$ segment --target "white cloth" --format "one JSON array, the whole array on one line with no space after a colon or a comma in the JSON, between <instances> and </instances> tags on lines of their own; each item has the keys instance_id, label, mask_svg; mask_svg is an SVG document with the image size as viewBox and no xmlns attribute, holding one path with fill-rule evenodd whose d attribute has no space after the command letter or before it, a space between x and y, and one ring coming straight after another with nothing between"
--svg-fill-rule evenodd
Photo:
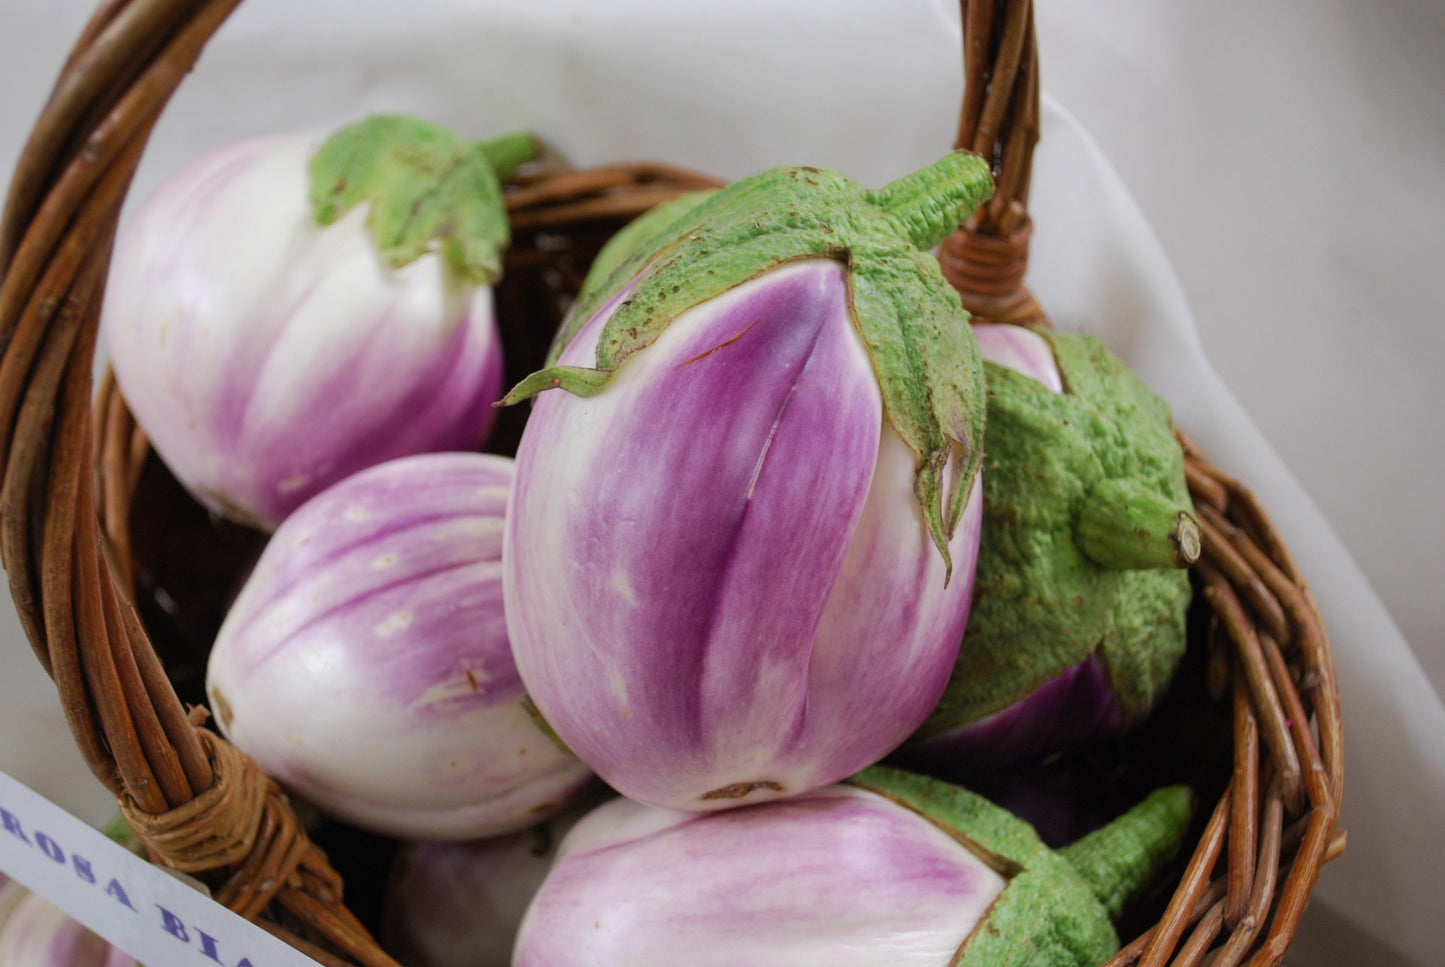
<instances>
[{"instance_id":1,"label":"white cloth","mask_svg":"<svg viewBox=\"0 0 1445 967\"><path fill-rule=\"evenodd\" d=\"M1169 400L1179 422L1219 465L1243 478L1262 499L1311 581L1332 637L1343 687L1348 853L1326 869L1289 962L1293 965L1434 964L1445 945L1445 921L1435 911L1433 874L1445 867L1445 713L1420 664L1334 530L1205 358L1207 344L1270 418L1350 533L1423 534L1419 548L1439 546L1444 518L1428 502L1445 482L1435 412L1419 403L1440 329L1401 324L1381 331L1379 357L1359 358L1356 307L1378 296L1370 278L1318 261L1290 262L1296 277L1275 277L1272 261L1217 282L1265 296L1258 320L1224 313L1195 322L1174 267L1118 175L1077 121L1050 99L1037 155L1032 205L1036 226L1029 282L1057 325L1097 330ZM961 81L957 5L945 0L838 0L826 5L790 0L681 4L671 0L248 0L225 26L158 126L132 194L133 202L181 160L210 145L267 129L331 128L368 112L403 109L481 137L524 126L536 131L577 164L652 157L732 178L775 163L820 163L875 186L938 157L951 143ZM1039 15L1045 88L1109 127L1114 142L1147 158L1152 143L1169 140L1163 156L1205 160L1178 169L1190 182L1181 194L1170 170L1143 172L1175 263L1218 265L1239 246L1319 252L1318 234L1358 207L1439 214L1438 167L1417 163L1376 185L1376 105L1356 97L1287 98L1302 85L1270 59L1238 61L1212 43L1234 26L1228 13L1203 13L1204 4L1137 12L1121 1L1088 6L1042 3ZM0 767L96 822L110 806L78 763L51 692L7 611L0 633ZM65 51L91 9L86 0L8 0L0 9L0 171L8 172ZM1249 154L1266 134L1256 112L1228 151L1213 136L1236 106L1228 70L1258 82L1305 140L1336 129L1309 122L1343 113L1362 130L1316 171L1269 169L1289 153ZM1299 40L1268 55L1294 65L1360 15L1299 1L1243 27ZM1415 628L1428 628L1439 574L1376 570ZM1361 180L1296 211L1269 210L1299 181L1357 168ZM1369 255L1414 263L1440 253L1437 217L1426 241L1412 235ZM1407 54L1438 75L1425 35L1438 37L1439 15L1421 10ZM1379 389L1341 415L1316 402L1331 384L1359 386ZM1308 353L1259 337L1252 327L1312 328ZM1388 471L1411 438L1409 470L1425 495L1414 502ZM1383 295L1401 321L1420 314L1423 286ZM1386 499L1341 500L1337 483L1366 488L1376 474ZM1396 48L1351 48L1376 76ZM1415 641L1428 668L1445 669L1439 642ZM1157 133L1130 114L1135 100L1148 118L1175 104ZM1217 306L1209 276L1190 271L1207 304ZM1397 414L1388 402L1392 386L1409 405ZM1398 548L1405 561L1426 559L1414 545ZM1268 372L1270 390L1246 381ZM1414 209L1401 195L1422 188Z\"/></svg>"}]
</instances>

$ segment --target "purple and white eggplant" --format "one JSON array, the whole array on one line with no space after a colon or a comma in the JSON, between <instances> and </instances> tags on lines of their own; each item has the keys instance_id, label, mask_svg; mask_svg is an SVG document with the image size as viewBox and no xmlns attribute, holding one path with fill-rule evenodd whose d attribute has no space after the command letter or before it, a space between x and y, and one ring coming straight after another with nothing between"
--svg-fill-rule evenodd
<instances>
[{"instance_id":1,"label":"purple and white eggplant","mask_svg":"<svg viewBox=\"0 0 1445 967\"><path fill-rule=\"evenodd\" d=\"M532 700L562 741L621 793L648 804L702 811L798 793L839 780L887 754L928 715L948 677L968 610L980 510L976 486L983 386L966 314L927 249L969 213L992 189L983 161L959 153L879 191L865 191L836 173L812 168L774 169L697 199L655 238L635 245L604 284L584 294L557 343L555 363L518 385L510 402L538 393L521 442L504 554L508 622L517 663Z\"/></svg>"},{"instance_id":2,"label":"purple and white eggplant","mask_svg":"<svg viewBox=\"0 0 1445 967\"><path fill-rule=\"evenodd\" d=\"M266 531L324 487L377 462L417 452L472 449L486 436L502 384L501 350L489 284L497 275L509 232L497 177L535 150L524 136L472 145L435 126L402 117L376 117L322 139L300 134L256 137L214 149L174 174L144 202L117 241L102 311L104 336L119 386L142 428L177 479L209 509Z\"/></svg>"},{"instance_id":3,"label":"purple and white eggplant","mask_svg":"<svg viewBox=\"0 0 1445 967\"><path fill-rule=\"evenodd\" d=\"M222 732L286 787L330 814L379 832L410 838L469 838L508 832L535 824L587 786L591 773L540 730L528 712L509 646L503 612L500 563L504 510L514 470L510 458L468 453L416 455L370 468L328 489L295 511L274 534L224 621L209 660L206 690Z\"/></svg>"},{"instance_id":4,"label":"purple and white eggplant","mask_svg":"<svg viewBox=\"0 0 1445 967\"><path fill-rule=\"evenodd\" d=\"M1161 790L1108 826L1058 852L1046 848L1026 824L963 789L892 770L873 767L846 783L730 811L703 813L662 810L619 799L593 810L566 837L518 932L513 967L647 967L682 964L763 967L878 967L994 967L1001 964L1095 967L1114 953L1119 943L1110 920L1178 847L1191 813L1189 790L1179 786Z\"/></svg>"},{"instance_id":5,"label":"purple and white eggplant","mask_svg":"<svg viewBox=\"0 0 1445 967\"><path fill-rule=\"evenodd\" d=\"M1051 757L1096 742L1144 719L1167 685L1185 647L1184 613L1191 595L1185 568L1199 554L1199 536L1167 407L1093 336L1035 331L1008 325L977 325L974 332L989 380L989 451L984 493L984 529L973 609L953 678L928 723L900 753L899 761L951 780L1029 768Z\"/></svg>"}]
</instances>

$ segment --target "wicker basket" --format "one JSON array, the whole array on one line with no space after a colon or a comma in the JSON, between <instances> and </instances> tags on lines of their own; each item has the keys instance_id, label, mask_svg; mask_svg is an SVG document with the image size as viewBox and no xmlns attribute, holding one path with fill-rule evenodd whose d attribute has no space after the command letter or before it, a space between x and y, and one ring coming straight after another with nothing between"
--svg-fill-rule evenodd
<instances>
[{"instance_id":1,"label":"wicker basket","mask_svg":"<svg viewBox=\"0 0 1445 967\"><path fill-rule=\"evenodd\" d=\"M210 885L216 900L257 921L324 964L393 965L369 933L325 851L305 835L285 795L256 765L205 727L199 686L210 634L219 623L225 592L262 537L209 519L166 475L108 377L95 393L92 372L101 292L123 198L159 112L206 42L240 0L105 0L79 39L20 159L0 226L0 430L5 436L0 545L18 613L38 659L54 680L75 740L96 776L111 790L157 862L194 874ZM1204 800L1192 847L1121 933L1128 944L1110 964L1274 964L1283 957L1322 865L1344 847L1336 827L1343 786L1338 690L1328 640L1302 575L1247 487L1217 471L1185 440L1188 478L1204 532L1189 652L1167 709L1116 749L1115 789L1143 786L1162 776L1190 781ZM966 87L957 144L993 160L1000 187L993 201L942 247L941 262L977 317L1047 326L1046 315L1022 285L1031 225L1026 206L1040 90L1029 0L964 0ZM599 169L531 171L507 185L515 236L497 301L513 377L534 369L596 250L618 227L659 201L715 181L662 165L631 164ZM490 447L505 451L515 444L523 413L505 420Z\"/></svg>"}]
</instances>

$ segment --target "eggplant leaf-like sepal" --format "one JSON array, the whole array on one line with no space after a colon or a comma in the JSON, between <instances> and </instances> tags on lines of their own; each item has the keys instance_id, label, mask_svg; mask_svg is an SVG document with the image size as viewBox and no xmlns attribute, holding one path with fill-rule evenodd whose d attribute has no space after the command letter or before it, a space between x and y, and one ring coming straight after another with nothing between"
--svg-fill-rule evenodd
<instances>
[{"instance_id":1,"label":"eggplant leaf-like sepal","mask_svg":"<svg viewBox=\"0 0 1445 967\"><path fill-rule=\"evenodd\" d=\"M469 142L445 127L402 115L378 115L347 126L332 134L313 157L310 169L313 216L319 226L329 226L359 203L370 202L367 223L381 261L394 269L407 265L437 246L449 265L471 283L490 284L501 275L501 255L510 243L510 230L499 177L535 152L536 146L527 135L510 135L489 143Z\"/></svg>"}]
</instances>

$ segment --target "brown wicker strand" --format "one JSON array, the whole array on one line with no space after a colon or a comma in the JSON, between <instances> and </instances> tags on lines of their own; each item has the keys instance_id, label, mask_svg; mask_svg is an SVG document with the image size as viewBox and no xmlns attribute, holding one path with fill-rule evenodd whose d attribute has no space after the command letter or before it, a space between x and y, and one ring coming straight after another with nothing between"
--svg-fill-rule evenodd
<instances>
[{"instance_id":1,"label":"brown wicker strand","mask_svg":"<svg viewBox=\"0 0 1445 967\"><path fill-rule=\"evenodd\" d=\"M1296 624L1302 671L1299 690L1310 695L1310 707L1317 721L1320 753L1331 793L1330 799L1336 820L1342 799L1344 771L1343 738L1339 693L1333 655L1325 628L1312 594L1304 586L1298 598L1299 615Z\"/></svg>"},{"instance_id":2,"label":"brown wicker strand","mask_svg":"<svg viewBox=\"0 0 1445 967\"><path fill-rule=\"evenodd\" d=\"M93 443L99 458L96 462L96 490L100 494L98 510L104 525L104 534L111 572L120 588L130 591L134 588L133 553L130 544L129 511L139 479L140 470L149 444L135 422L119 391L112 370L107 366L96 394L96 434Z\"/></svg>"},{"instance_id":3,"label":"brown wicker strand","mask_svg":"<svg viewBox=\"0 0 1445 967\"><path fill-rule=\"evenodd\" d=\"M177 756L191 789L198 790L209 788L215 778L208 752L202 740L202 735L177 698L163 667L150 644L130 602L121 597L112 582L105 582L111 590L111 600L118 612L123 629L118 640L132 657L142 678L142 685Z\"/></svg>"},{"instance_id":4,"label":"brown wicker strand","mask_svg":"<svg viewBox=\"0 0 1445 967\"><path fill-rule=\"evenodd\" d=\"M180 704L171 694L167 701L159 702L143 676L121 613L122 608L113 585L104 574L104 558L92 549L96 543L96 524L88 514L77 540L78 554L87 564L83 588L95 587L99 592L99 602L103 610L104 640L113 643L110 650L134 728L134 737L167 804L176 805L190 800L194 795L191 779L183 765L180 753L167 728L162 709L171 708L180 713Z\"/></svg>"},{"instance_id":5,"label":"brown wicker strand","mask_svg":"<svg viewBox=\"0 0 1445 967\"><path fill-rule=\"evenodd\" d=\"M80 750L98 779L117 795L122 787L121 777L107 749L95 711L87 698L84 664L77 645L75 615L66 597L53 589L63 589L72 582L74 513L64 499L49 501L41 531L53 540L53 551L40 564L38 580L31 578L33 566L29 558L30 538L27 528L10 517L11 495L19 486L11 481L32 478L32 473L8 475L3 500L6 516L3 536L11 563L7 567L12 587L39 588L43 604L29 620L42 624L49 638L32 641L38 650L45 643L45 666L57 685L65 715ZM82 467L74 464L74 447L62 443L54 449L61 456L55 479L63 485L56 488L65 493L63 481L80 477ZM40 452L24 448L22 459L11 467L28 467L43 460ZM67 456L71 462L69 469L64 466Z\"/></svg>"},{"instance_id":6,"label":"brown wicker strand","mask_svg":"<svg viewBox=\"0 0 1445 967\"><path fill-rule=\"evenodd\" d=\"M259 845L253 846L249 853L214 894L216 900L244 917L255 918L264 910L282 887L284 879L299 861L301 853L295 849L298 840L294 824L287 823L285 810L269 800L260 807L255 840ZM271 798L270 789L265 789L261 795L267 800Z\"/></svg>"},{"instance_id":7,"label":"brown wicker strand","mask_svg":"<svg viewBox=\"0 0 1445 967\"><path fill-rule=\"evenodd\" d=\"M1209 907L1204 916L1197 922L1172 962L1172 967L1193 967L1201 962L1208 953L1225 925L1225 901L1218 901Z\"/></svg>"},{"instance_id":8,"label":"brown wicker strand","mask_svg":"<svg viewBox=\"0 0 1445 967\"><path fill-rule=\"evenodd\" d=\"M257 924L270 933L316 961L324 967L354 967L353 961L342 958L317 944L298 936L277 924L262 920Z\"/></svg>"},{"instance_id":9,"label":"brown wicker strand","mask_svg":"<svg viewBox=\"0 0 1445 967\"><path fill-rule=\"evenodd\" d=\"M42 208L59 194L50 183L56 172L72 166L77 152L85 163L104 167L97 140L76 135L96 127L99 119L128 97L150 102L140 114L153 116L198 55L204 37L196 38L194 28L214 30L239 0L229 0L223 12L213 9L223 5L214 3L196 10L197 0L111 3L99 10L74 48L22 152L7 196L5 217L0 222L0 270L9 275L11 257L32 243L21 241L27 226L43 225ZM148 65L160 66L168 87L136 83L137 72ZM191 27L192 35L171 46L169 53L157 57L157 51L174 37L178 27ZM119 111L119 115L132 116L134 111Z\"/></svg>"},{"instance_id":10,"label":"brown wicker strand","mask_svg":"<svg viewBox=\"0 0 1445 967\"><path fill-rule=\"evenodd\" d=\"M61 387L57 425L63 429L57 436L52 473L57 480L74 481L72 486L59 488L49 507L71 521L54 537L47 539L41 554L73 560L73 570L45 567L44 573L74 577L71 587L46 585L47 612L58 624L74 620L80 632L79 643L90 683L111 694L118 688L123 704L111 709L103 702L97 705L105 741L118 764L127 787L139 801L154 804L176 804L192 796L188 778L167 736L130 650L120 636L121 620L114 603L114 586L104 577L94 516L89 458L90 374L97 328L85 326L71 355ZM73 559L61 544L67 531L74 537ZM59 605L71 600L73 616L65 614ZM122 646L107 647L114 640Z\"/></svg>"},{"instance_id":11,"label":"brown wicker strand","mask_svg":"<svg viewBox=\"0 0 1445 967\"><path fill-rule=\"evenodd\" d=\"M1254 494L1238 480L1229 478L1231 501L1235 521L1249 533L1265 552L1273 563L1286 575L1289 581L1303 588L1305 582L1291 551L1277 533L1267 513Z\"/></svg>"},{"instance_id":12,"label":"brown wicker strand","mask_svg":"<svg viewBox=\"0 0 1445 967\"><path fill-rule=\"evenodd\" d=\"M1319 747L1332 789L1332 800L1338 807L1343 783L1343 745L1338 692L1333 655L1318 608L1289 551L1253 492L1236 480L1223 474L1207 462L1181 433L1196 473L1220 482L1228 489L1231 517L1228 521L1219 515L1210 515L1210 522L1222 531L1283 607L1294 632L1280 642L1293 644L1286 652L1298 651L1301 657L1300 691L1311 695L1310 708L1318 719Z\"/></svg>"},{"instance_id":13,"label":"brown wicker strand","mask_svg":"<svg viewBox=\"0 0 1445 967\"><path fill-rule=\"evenodd\" d=\"M1255 617L1261 621L1278 640L1289 641L1292 636L1285 610L1263 577L1248 563L1230 535L1235 533L1245 540L1243 533L1207 505L1197 512L1205 542L1209 547L1211 560L1228 578L1243 600L1247 602Z\"/></svg>"},{"instance_id":14,"label":"brown wicker strand","mask_svg":"<svg viewBox=\"0 0 1445 967\"><path fill-rule=\"evenodd\" d=\"M145 814L123 803L128 820L158 863L197 873L229 868L231 873L213 894L215 899L240 915L261 922L262 913L272 908L304 925L308 938L303 945L296 933L278 927L277 934L305 949L337 949L367 967L397 967L342 904L342 883L321 850L304 835L280 787L267 777L254 761L208 730L197 730L214 759L217 778L212 787L186 805L159 816Z\"/></svg>"},{"instance_id":15,"label":"brown wicker strand","mask_svg":"<svg viewBox=\"0 0 1445 967\"><path fill-rule=\"evenodd\" d=\"M1030 0L1002 3L1003 17L998 39L986 56L965 64L969 76L965 86L982 92L983 103L976 114L970 113L973 124L961 126L957 145L998 163L999 143L1007 140L1009 133L1009 108L1014 106L1014 87L1023 73L1022 66L1028 38L1032 31L1033 10ZM968 8L991 3L995 0L965 0L962 19L966 29L974 25ZM987 18L990 29L999 14L995 12ZM965 47L974 48L976 41L970 38ZM1005 177L1017 178L1012 172Z\"/></svg>"},{"instance_id":16,"label":"brown wicker strand","mask_svg":"<svg viewBox=\"0 0 1445 967\"><path fill-rule=\"evenodd\" d=\"M6 280L0 287L0 302L23 306L16 319L0 319L4 356L0 361L0 435L3 482L0 486L1 552L21 622L43 664L49 667L33 548L39 537L31 522L42 517L43 508L31 513L31 503L43 496L44 462L47 458L58 387L71 351L83 325L94 323L98 310L93 301L104 279L105 262L85 259L89 245L109 243L108 223L119 199L101 199L77 215L78 231L67 238L48 265L34 294L29 296Z\"/></svg>"},{"instance_id":17,"label":"brown wicker strand","mask_svg":"<svg viewBox=\"0 0 1445 967\"><path fill-rule=\"evenodd\" d=\"M1215 909L1221 907L1227 888L1224 877L1212 880L1183 920L1183 929L1198 925ZM1134 967L1153 942L1162 925L1162 921L1132 940L1108 961L1102 967Z\"/></svg>"},{"instance_id":18,"label":"brown wicker strand","mask_svg":"<svg viewBox=\"0 0 1445 967\"><path fill-rule=\"evenodd\" d=\"M68 239L82 246L82 256L98 250L89 231L77 230L74 220L88 208L98 208L100 217L113 222L126 187L139 160L144 141L155 119L155 113L139 114L124 103L102 121L102 125L64 169L50 193L45 196L7 271L5 289L0 291L0 319L6 323L0 330L8 334L17 313L12 297L30 291L59 246ZM132 94L130 101L139 100Z\"/></svg>"},{"instance_id":19,"label":"brown wicker strand","mask_svg":"<svg viewBox=\"0 0 1445 967\"><path fill-rule=\"evenodd\" d=\"M959 123L954 144L959 148L971 148L980 125L984 100L989 88L993 53L992 36L996 4L985 0L961 0L960 6L964 57L964 87Z\"/></svg>"},{"instance_id":20,"label":"brown wicker strand","mask_svg":"<svg viewBox=\"0 0 1445 967\"><path fill-rule=\"evenodd\" d=\"M657 205L675 198L678 192L671 186L640 187L624 193L596 195L568 204L559 204L552 207L529 210L519 209L512 217L512 228L517 229L547 228L600 218L628 221Z\"/></svg>"},{"instance_id":21,"label":"brown wicker strand","mask_svg":"<svg viewBox=\"0 0 1445 967\"><path fill-rule=\"evenodd\" d=\"M87 576L83 555L77 554L73 558L77 569L71 586L83 595L74 604L78 622L72 634L77 634L86 691L91 697L105 745L116 765L123 783L124 794L151 812L163 812L168 805L165 793L156 783L146 754L135 734L128 701L105 637L105 622L99 601L83 591ZM51 621L51 628L62 628L63 622Z\"/></svg>"},{"instance_id":22,"label":"brown wicker strand","mask_svg":"<svg viewBox=\"0 0 1445 967\"><path fill-rule=\"evenodd\" d=\"M1227 875L1214 878L1184 920L1185 927L1195 926L1217 908L1222 919L1223 901L1227 891ZM1102 967L1134 967L1152 942L1161 925L1157 924L1140 934L1122 948ZM1308 824L1307 819L1285 827L1281 839L1281 855L1290 856L1297 852ZM1346 831L1340 830L1331 840L1322 858L1326 864L1344 853L1347 843ZM1170 967L1183 967L1177 957Z\"/></svg>"},{"instance_id":23,"label":"brown wicker strand","mask_svg":"<svg viewBox=\"0 0 1445 967\"><path fill-rule=\"evenodd\" d=\"M524 173L509 185L505 201L513 217L525 216L551 205L568 205L580 198L631 194L637 187L659 184L672 186L672 196L682 191L717 187L722 183L707 176L682 168L651 162L634 162L556 173L544 178L530 178Z\"/></svg>"},{"instance_id":24,"label":"brown wicker strand","mask_svg":"<svg viewBox=\"0 0 1445 967\"><path fill-rule=\"evenodd\" d=\"M1307 798L1298 756L1292 743L1284 714L1255 629L1227 578L1214 564L1207 529L1205 557L1195 566L1203 581L1203 593L1220 617L1229 632L1251 693L1264 740L1279 770L1284 796L1292 815L1297 815L1305 806Z\"/></svg>"},{"instance_id":25,"label":"brown wicker strand","mask_svg":"<svg viewBox=\"0 0 1445 967\"><path fill-rule=\"evenodd\" d=\"M104 700L98 702L108 747L118 759L134 764L120 768L130 794L147 808L158 811L189 800L193 794L173 744L169 742L124 636L122 623L112 590L102 580L103 559L93 550L95 526L91 516L82 514L76 535L76 579L72 592L86 665L107 683L104 695L118 688L120 707L107 714ZM89 494L88 474L82 473L77 486L82 496Z\"/></svg>"},{"instance_id":26,"label":"brown wicker strand","mask_svg":"<svg viewBox=\"0 0 1445 967\"><path fill-rule=\"evenodd\" d=\"M175 805L192 797L191 776L196 774L208 782L210 772L190 773L182 766L181 757L167 735L165 710L185 718L172 694L169 703L156 702L124 633L124 623L113 584L106 575L94 514L87 510L93 506L93 475L85 462L89 456L90 376L96 330L93 326L87 327L71 358L61 393L59 426L73 428L59 437L66 445L56 447L55 475L74 479L75 506L81 508L73 524L76 569L74 586L70 590L81 635L81 648L95 668L118 684L125 701L125 715L118 718L122 731L107 726L106 743L114 753L117 744L131 742L137 747L128 753L147 763L147 770L121 770L123 776L144 775L143 780L126 779L131 788L143 783L149 790L152 779L166 804ZM72 506L70 500L53 500L51 504ZM193 731L186 723L185 733Z\"/></svg>"},{"instance_id":27,"label":"brown wicker strand","mask_svg":"<svg viewBox=\"0 0 1445 967\"><path fill-rule=\"evenodd\" d=\"M342 954L368 967L401 967L397 962L380 950L358 921L339 905L323 903L300 889L288 892L284 899L285 910L307 929L335 944Z\"/></svg>"},{"instance_id":28,"label":"brown wicker strand","mask_svg":"<svg viewBox=\"0 0 1445 967\"><path fill-rule=\"evenodd\" d=\"M1273 691L1281 704L1265 706L1280 713L1278 724L1289 732L1287 747L1305 761L1301 784L1312 807L1302 823L1303 837L1280 892L1268 935L1249 962L1250 967L1279 963L1289 944L1322 865L1344 848L1345 836L1336 830L1343 779L1343 749L1333 659L1318 611L1289 554L1254 495L1246 487L1208 464L1186 440L1186 448L1196 469L1192 476L1215 480L1227 489L1230 516L1227 520L1208 507L1200 507L1201 519L1222 535L1284 608L1302 664L1298 673L1291 671L1277 641L1265 630L1255 635ZM1229 602L1227 578L1213 585L1217 599ZM1196 568L1209 581L1210 562L1204 562ZM1243 611L1236 597L1227 607ZM1317 732L1310 732L1311 713ZM1230 637L1248 624L1234 627ZM1293 687L1297 676L1302 688Z\"/></svg>"},{"instance_id":29,"label":"brown wicker strand","mask_svg":"<svg viewBox=\"0 0 1445 967\"><path fill-rule=\"evenodd\" d=\"M1228 843L1228 891L1223 911L1225 923L1233 930L1245 914L1256 876L1255 857L1257 843L1257 817L1259 813L1259 730L1244 677L1235 673L1232 677L1235 758L1232 782L1231 813Z\"/></svg>"},{"instance_id":30,"label":"brown wicker strand","mask_svg":"<svg viewBox=\"0 0 1445 967\"><path fill-rule=\"evenodd\" d=\"M994 73L1013 78L1007 95L1010 102L1003 116L1009 119L1007 129L998 140L998 191L973 219L979 229L990 234L1006 235L1012 232L1020 220L1026 220L1027 192L1032 170L1032 154L1039 135L1039 94L1037 75L1037 55L1032 8L1010 12L1010 19L1004 39L1000 46L1000 58L1009 57L1008 63L995 63Z\"/></svg>"},{"instance_id":31,"label":"brown wicker strand","mask_svg":"<svg viewBox=\"0 0 1445 967\"><path fill-rule=\"evenodd\" d=\"M1305 834L1280 894L1269 934L1253 957L1248 961L1249 967L1264 967L1280 963L1297 931L1299 921L1332 842L1338 809L1330 802L1314 809L1305 828Z\"/></svg>"},{"instance_id":32,"label":"brown wicker strand","mask_svg":"<svg viewBox=\"0 0 1445 967\"><path fill-rule=\"evenodd\" d=\"M259 824L260 800L266 794L266 779L247 757L208 732L202 732L202 739L212 757L216 778L210 787L186 803L167 810L147 810L134 801L121 799L120 807L130 825L155 860L163 865L188 873L203 873L238 862L252 850Z\"/></svg>"},{"instance_id":33,"label":"brown wicker strand","mask_svg":"<svg viewBox=\"0 0 1445 967\"><path fill-rule=\"evenodd\" d=\"M1194 472L1213 481L1212 488L1223 493L1223 498L1207 501L1222 513L1229 512L1236 526L1242 527L1287 577L1288 581L1303 588L1305 583L1292 554L1274 527L1270 518L1254 493L1237 479L1214 466L1205 458L1196 444L1183 431L1175 431L1186 451L1195 461Z\"/></svg>"},{"instance_id":34,"label":"brown wicker strand","mask_svg":"<svg viewBox=\"0 0 1445 967\"><path fill-rule=\"evenodd\" d=\"M1203 470L1198 460L1187 460L1185 466L1187 484L1197 509L1206 506L1222 514L1226 512L1229 494L1227 487ZM1176 430L1176 436L1182 440L1186 438Z\"/></svg>"},{"instance_id":35,"label":"brown wicker strand","mask_svg":"<svg viewBox=\"0 0 1445 967\"><path fill-rule=\"evenodd\" d=\"M1033 176L1032 155L1041 133L1040 103L1041 91L1036 27L1033 18L1028 17L1024 56L1019 69L1024 82L1016 86L1014 103L1012 109L1018 119L1014 125L1002 162L1006 170L1012 173L1008 186L1011 201L1017 202L1017 212L1025 213ZM1011 231L1013 227L1007 220L1000 224L1004 231Z\"/></svg>"},{"instance_id":36,"label":"brown wicker strand","mask_svg":"<svg viewBox=\"0 0 1445 967\"><path fill-rule=\"evenodd\" d=\"M1265 816L1256 867L1260 872L1245 913L1233 927L1231 933L1212 961L1212 967L1235 967L1246 954L1266 920L1275 894L1276 877L1279 865L1283 819L1283 805L1277 784L1272 784L1266 799Z\"/></svg>"},{"instance_id":37,"label":"brown wicker strand","mask_svg":"<svg viewBox=\"0 0 1445 967\"><path fill-rule=\"evenodd\" d=\"M59 75L63 77L74 69L80 57L95 43L95 39L124 7L128 0L102 0L83 28L78 40L70 52Z\"/></svg>"}]
</instances>

